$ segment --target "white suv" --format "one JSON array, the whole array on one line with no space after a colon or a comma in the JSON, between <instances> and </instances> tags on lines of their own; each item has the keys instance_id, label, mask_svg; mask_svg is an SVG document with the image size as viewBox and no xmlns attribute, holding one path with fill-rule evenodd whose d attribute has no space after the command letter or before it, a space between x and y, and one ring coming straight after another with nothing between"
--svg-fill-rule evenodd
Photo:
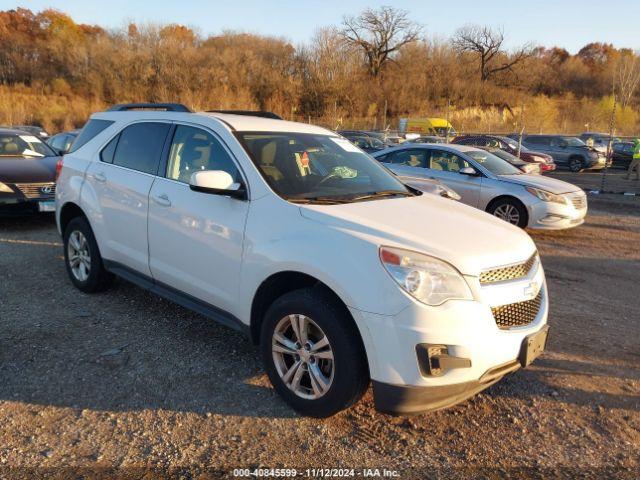
<instances>
[{"instance_id":1,"label":"white suv","mask_svg":"<svg viewBox=\"0 0 640 480\"><path fill-rule=\"evenodd\" d=\"M184 105L122 105L92 116L61 165L56 196L56 219L63 238L67 270L74 285L88 294L107 287L114 274L228 326L240 328L260 347L265 369L275 389L297 411L312 416L327 417L357 402L372 380L376 408L390 413L411 413L442 408L464 400L537 357L546 345L548 300L544 275L533 241L522 230L476 209L407 187L381 165L337 134L319 127L272 118L262 113L191 113Z\"/></svg>"}]
</instances>

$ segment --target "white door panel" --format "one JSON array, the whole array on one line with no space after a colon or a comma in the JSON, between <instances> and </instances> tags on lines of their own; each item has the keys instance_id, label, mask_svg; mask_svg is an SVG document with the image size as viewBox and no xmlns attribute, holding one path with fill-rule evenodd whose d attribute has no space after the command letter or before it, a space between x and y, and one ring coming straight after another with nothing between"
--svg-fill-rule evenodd
<instances>
[{"instance_id":1,"label":"white door panel","mask_svg":"<svg viewBox=\"0 0 640 480\"><path fill-rule=\"evenodd\" d=\"M96 194L100 216L97 220L101 225L102 235L101 240L102 256L106 259L121 263L146 275L151 275L148 263L147 230L148 195L154 180L154 176L95 160L88 168L86 181L90 183Z\"/></svg>"},{"instance_id":2,"label":"white door panel","mask_svg":"<svg viewBox=\"0 0 640 480\"><path fill-rule=\"evenodd\" d=\"M167 179L157 178L150 193L149 220L149 250L151 271L155 280L168 285L201 300L231 312L237 300L244 231L249 203L223 196L192 191L187 184Z\"/></svg>"}]
</instances>

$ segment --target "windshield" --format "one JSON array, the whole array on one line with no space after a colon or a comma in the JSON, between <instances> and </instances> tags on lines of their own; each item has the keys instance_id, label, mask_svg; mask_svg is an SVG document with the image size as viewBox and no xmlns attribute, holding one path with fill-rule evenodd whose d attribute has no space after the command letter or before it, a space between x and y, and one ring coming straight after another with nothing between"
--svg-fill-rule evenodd
<instances>
[{"instance_id":1,"label":"windshield","mask_svg":"<svg viewBox=\"0 0 640 480\"><path fill-rule=\"evenodd\" d=\"M518 148L518 141L512 139L508 137L500 137L500 139L506 143L511 149L517 152ZM531 152L531 150L523 145L520 146L520 151L523 152Z\"/></svg>"},{"instance_id":2,"label":"windshield","mask_svg":"<svg viewBox=\"0 0 640 480\"><path fill-rule=\"evenodd\" d=\"M581 140L577 138L573 137L562 137L562 141L566 142L567 147L583 147L587 144Z\"/></svg>"},{"instance_id":3,"label":"windshield","mask_svg":"<svg viewBox=\"0 0 640 480\"><path fill-rule=\"evenodd\" d=\"M56 156L55 152L47 145L35 136L27 134L0 134L0 156L11 156L40 157L47 156Z\"/></svg>"},{"instance_id":4,"label":"windshield","mask_svg":"<svg viewBox=\"0 0 640 480\"><path fill-rule=\"evenodd\" d=\"M286 199L293 201L316 200L328 200L345 201L375 194L382 196L405 195L413 195L405 186L376 161L345 139L326 135L279 132L238 132L238 136L263 176L276 193Z\"/></svg>"},{"instance_id":5,"label":"windshield","mask_svg":"<svg viewBox=\"0 0 640 480\"><path fill-rule=\"evenodd\" d=\"M512 164L521 164L525 163L517 157L508 152L499 149L495 149L488 152Z\"/></svg>"},{"instance_id":6,"label":"windshield","mask_svg":"<svg viewBox=\"0 0 640 480\"><path fill-rule=\"evenodd\" d=\"M522 174L521 171L506 161L489 152L477 150L479 151L467 151L466 154L477 162L482 166L495 175L509 175Z\"/></svg>"}]
</instances>

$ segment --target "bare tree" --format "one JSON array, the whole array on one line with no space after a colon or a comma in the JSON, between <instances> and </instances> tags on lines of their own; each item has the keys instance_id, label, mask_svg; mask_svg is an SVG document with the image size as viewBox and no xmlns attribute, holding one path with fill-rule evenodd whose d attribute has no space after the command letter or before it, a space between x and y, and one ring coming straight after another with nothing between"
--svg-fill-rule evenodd
<instances>
[{"instance_id":1,"label":"bare tree","mask_svg":"<svg viewBox=\"0 0 640 480\"><path fill-rule=\"evenodd\" d=\"M357 48L364 53L369 73L374 77L378 77L382 69L392 56L396 52L404 46L416 41L423 27L408 19L408 12L383 5L379 10L366 9L358 17L350 16L344 17L340 34L347 43Z\"/></svg>"},{"instance_id":2,"label":"bare tree","mask_svg":"<svg viewBox=\"0 0 640 480\"><path fill-rule=\"evenodd\" d=\"M629 105L633 99L634 95L640 84L640 52L634 53L630 51L622 54L618 60L615 75L615 82L617 85L622 106L625 107Z\"/></svg>"},{"instance_id":3,"label":"bare tree","mask_svg":"<svg viewBox=\"0 0 640 480\"><path fill-rule=\"evenodd\" d=\"M509 55L502 48L504 41L504 34L502 30L494 30L487 26L473 25L467 25L457 30L452 40L454 48L460 53L468 52L475 53L479 56L480 62L480 75L483 82L488 80L496 73L510 70L517 64L532 55L532 49L530 45L526 45Z\"/></svg>"}]
</instances>

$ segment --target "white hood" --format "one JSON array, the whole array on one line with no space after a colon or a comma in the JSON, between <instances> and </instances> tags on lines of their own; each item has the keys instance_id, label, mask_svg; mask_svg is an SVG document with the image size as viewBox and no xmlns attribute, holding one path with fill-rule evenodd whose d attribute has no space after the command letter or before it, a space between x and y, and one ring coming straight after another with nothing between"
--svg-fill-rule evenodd
<instances>
[{"instance_id":1,"label":"white hood","mask_svg":"<svg viewBox=\"0 0 640 480\"><path fill-rule=\"evenodd\" d=\"M519 175L500 175L499 178L504 181L517 184L538 188L555 194L559 194L580 191L582 190L573 184L545 176L541 175L532 175L523 174Z\"/></svg>"},{"instance_id":2,"label":"white hood","mask_svg":"<svg viewBox=\"0 0 640 480\"><path fill-rule=\"evenodd\" d=\"M404 248L427 254L446 261L454 266L463 274L475 276L485 269L526 261L536 250L534 243L524 231L477 209L433 195L422 195L416 197L392 198L335 205L306 205L299 207L303 217L366 239L377 244Z\"/></svg>"}]
</instances>

